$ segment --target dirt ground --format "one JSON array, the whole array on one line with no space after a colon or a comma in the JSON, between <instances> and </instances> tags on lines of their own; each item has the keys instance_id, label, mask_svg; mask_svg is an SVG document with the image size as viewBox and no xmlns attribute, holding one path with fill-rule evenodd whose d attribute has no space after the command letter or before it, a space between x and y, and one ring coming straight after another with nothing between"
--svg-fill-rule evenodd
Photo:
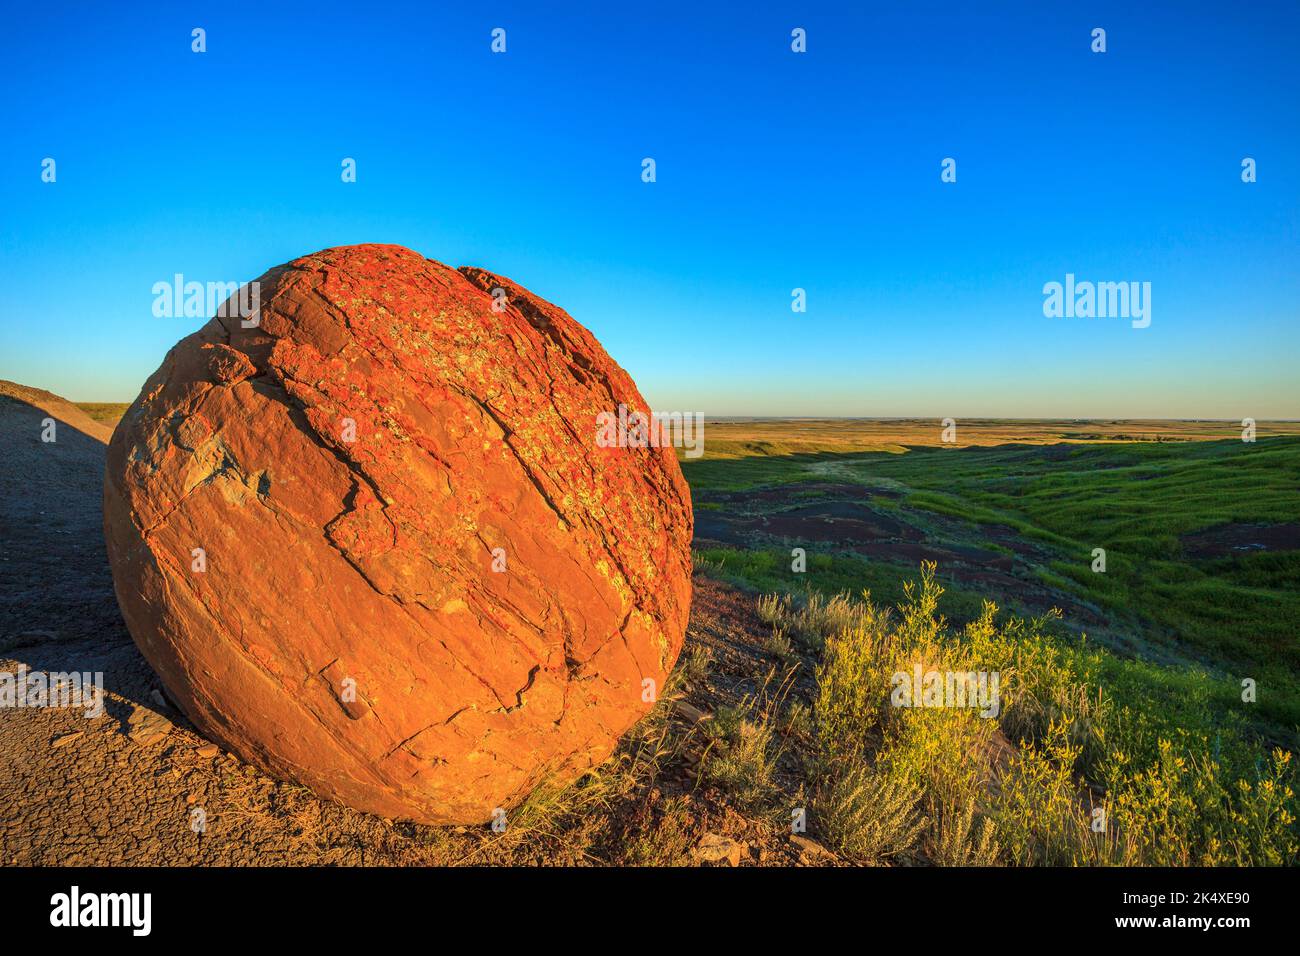
<instances>
[{"instance_id":1,"label":"dirt ground","mask_svg":"<svg viewBox=\"0 0 1300 956\"><path fill-rule=\"evenodd\" d=\"M1213 558L1254 551L1300 550L1300 521L1273 524L1230 523L1183 536L1181 540L1185 553L1191 558Z\"/></svg>"}]
</instances>

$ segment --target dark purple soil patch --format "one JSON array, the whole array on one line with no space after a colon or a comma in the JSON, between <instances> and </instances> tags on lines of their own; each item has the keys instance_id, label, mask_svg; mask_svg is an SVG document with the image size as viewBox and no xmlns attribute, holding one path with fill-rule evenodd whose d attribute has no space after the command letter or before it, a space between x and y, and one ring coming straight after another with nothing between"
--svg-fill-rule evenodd
<instances>
[{"instance_id":1,"label":"dark purple soil patch","mask_svg":"<svg viewBox=\"0 0 1300 956\"><path fill-rule=\"evenodd\" d=\"M1190 558L1213 558L1261 552L1300 550L1300 522L1272 524L1230 523L1181 536L1184 553Z\"/></svg>"},{"instance_id":2,"label":"dark purple soil patch","mask_svg":"<svg viewBox=\"0 0 1300 956\"><path fill-rule=\"evenodd\" d=\"M810 482L793 483L772 488L732 492L699 492L694 495L696 501L701 502L749 504L749 503L782 504L815 496L846 499L852 501L864 501L874 497L897 499L902 498L902 492L890 489L875 489L852 483Z\"/></svg>"},{"instance_id":3,"label":"dark purple soil patch","mask_svg":"<svg viewBox=\"0 0 1300 956\"><path fill-rule=\"evenodd\" d=\"M944 568L941 564L941 569L947 572L958 584L986 595L996 595L1005 601L1012 600L1034 615L1042 614L1055 607L1061 610L1066 621L1073 626L1100 627L1108 622L1091 608L1048 588L997 570L971 568L967 566L955 565Z\"/></svg>"},{"instance_id":4,"label":"dark purple soil patch","mask_svg":"<svg viewBox=\"0 0 1300 956\"><path fill-rule=\"evenodd\" d=\"M747 533L737 525L735 519L723 516L716 512L696 510L694 524L694 544L698 546L710 542L744 547L747 542Z\"/></svg>"},{"instance_id":5,"label":"dark purple soil patch","mask_svg":"<svg viewBox=\"0 0 1300 956\"><path fill-rule=\"evenodd\" d=\"M756 534L797 540L826 542L853 547L883 541L923 541L925 536L919 529L889 516L880 514L865 506L850 502L820 502L768 515L732 518L729 522L734 532L744 535Z\"/></svg>"},{"instance_id":6,"label":"dark purple soil patch","mask_svg":"<svg viewBox=\"0 0 1300 956\"><path fill-rule=\"evenodd\" d=\"M774 513L771 517L826 520L832 521L842 519L882 523L886 526L895 529L894 534L902 533L904 529L915 531L911 526L891 517L885 516L868 506L857 502L841 500L837 501L823 501L801 505Z\"/></svg>"},{"instance_id":7,"label":"dark purple soil patch","mask_svg":"<svg viewBox=\"0 0 1300 956\"><path fill-rule=\"evenodd\" d=\"M1017 555L1035 562L1042 562L1048 560L1050 556L1048 551L1042 547L1023 538L1019 532L1007 525L987 524L980 526L980 533L988 540L1012 551Z\"/></svg>"},{"instance_id":8,"label":"dark purple soil patch","mask_svg":"<svg viewBox=\"0 0 1300 956\"><path fill-rule=\"evenodd\" d=\"M951 553L964 562L998 570L1010 571L1014 565L1015 560L1012 556L972 546L949 545L948 549Z\"/></svg>"},{"instance_id":9,"label":"dark purple soil patch","mask_svg":"<svg viewBox=\"0 0 1300 956\"><path fill-rule=\"evenodd\" d=\"M905 564L911 568L927 561L934 562L945 568L951 568L961 563L975 564L982 568L1010 571L1013 566L1013 559L1009 556L970 547L954 546L934 546L907 541L876 541L853 547L855 552L864 557Z\"/></svg>"}]
</instances>

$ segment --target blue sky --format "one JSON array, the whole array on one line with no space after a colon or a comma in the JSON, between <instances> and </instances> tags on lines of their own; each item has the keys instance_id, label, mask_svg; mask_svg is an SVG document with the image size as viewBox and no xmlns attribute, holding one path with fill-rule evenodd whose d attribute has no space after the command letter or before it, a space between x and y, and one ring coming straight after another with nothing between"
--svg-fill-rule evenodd
<instances>
[{"instance_id":1,"label":"blue sky","mask_svg":"<svg viewBox=\"0 0 1300 956\"><path fill-rule=\"evenodd\" d=\"M151 287L179 272L196 281L249 281L274 265L329 245L398 242L451 265L478 264L520 281L588 325L656 408L718 414L1300 418L1300 101L1300 3L1037 3L907 4L596 4L242 4L11 5L0 38L5 147L0 153L0 375L82 400L130 400L172 344L202 321L153 317ZM1153 323L1044 317L1042 285L1070 272L1082 280L1151 282ZM791 28L807 29L808 53L790 52ZM492 28L507 29L507 53L489 52ZM206 29L208 53L191 53L191 28ZM1255 157L1259 182L1242 184L1240 162ZM1107 53L1090 52L1092 28L1107 29ZM357 183L340 182L342 158L357 159ZM942 158L957 159L957 183L940 182ZM57 183L40 182L42 158L56 158ZM641 182L642 157L656 158L658 182ZM791 312L792 288L807 289L808 312Z\"/></svg>"}]
</instances>

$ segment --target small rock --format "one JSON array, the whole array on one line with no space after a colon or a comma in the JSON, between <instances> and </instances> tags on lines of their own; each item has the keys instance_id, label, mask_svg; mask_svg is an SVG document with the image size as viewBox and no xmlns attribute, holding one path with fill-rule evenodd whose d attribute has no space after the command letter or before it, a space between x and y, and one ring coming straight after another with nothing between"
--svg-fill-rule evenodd
<instances>
[{"instance_id":1,"label":"small rock","mask_svg":"<svg viewBox=\"0 0 1300 956\"><path fill-rule=\"evenodd\" d=\"M165 717L143 706L135 705L127 721L127 732L132 742L139 746L150 746L166 738L173 728L172 723Z\"/></svg>"},{"instance_id":2,"label":"small rock","mask_svg":"<svg viewBox=\"0 0 1300 956\"><path fill-rule=\"evenodd\" d=\"M831 857L835 855L826 848L817 842L797 834L791 834L790 839L791 843L800 850L801 854L807 854L813 856L820 856Z\"/></svg>"},{"instance_id":3,"label":"small rock","mask_svg":"<svg viewBox=\"0 0 1300 956\"><path fill-rule=\"evenodd\" d=\"M677 701L675 705L676 712L692 723L699 723L704 720L710 719L711 715L683 701Z\"/></svg>"},{"instance_id":4,"label":"small rock","mask_svg":"<svg viewBox=\"0 0 1300 956\"><path fill-rule=\"evenodd\" d=\"M51 745L54 748L59 748L85 735L84 731L75 731L62 734L52 740Z\"/></svg>"},{"instance_id":5,"label":"small rock","mask_svg":"<svg viewBox=\"0 0 1300 956\"><path fill-rule=\"evenodd\" d=\"M711 833L707 833L701 839L694 852L697 858L702 862L716 864L726 862L733 867L738 867L746 845L726 837Z\"/></svg>"},{"instance_id":6,"label":"small rock","mask_svg":"<svg viewBox=\"0 0 1300 956\"><path fill-rule=\"evenodd\" d=\"M208 744L196 748L196 754L201 757L206 758L211 758L217 756L221 750L216 744Z\"/></svg>"}]
</instances>

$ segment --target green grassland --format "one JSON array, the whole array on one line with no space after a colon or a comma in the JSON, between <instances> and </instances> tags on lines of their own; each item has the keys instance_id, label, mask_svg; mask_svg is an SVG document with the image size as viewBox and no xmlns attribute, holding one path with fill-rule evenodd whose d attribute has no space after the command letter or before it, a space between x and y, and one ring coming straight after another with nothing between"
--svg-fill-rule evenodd
<instances>
[{"instance_id":1,"label":"green grassland","mask_svg":"<svg viewBox=\"0 0 1300 956\"><path fill-rule=\"evenodd\" d=\"M129 403L104 403L80 402L75 404L93 420L111 427L115 426L129 406Z\"/></svg>"},{"instance_id":2,"label":"green grassland","mask_svg":"<svg viewBox=\"0 0 1300 956\"><path fill-rule=\"evenodd\" d=\"M807 541L807 571L791 569L791 538L697 544L697 563L705 572L762 595L778 648L793 638L810 645L817 662L818 777L828 838L847 856L888 855L862 834L891 834L909 844L925 841L934 860L952 843L955 862L981 862L980 839L994 841L993 857L1014 862L1133 863L1295 863L1297 847L1294 754L1300 739L1300 556L1293 534L1300 517L1300 438L1284 429L1251 442L1205 434L1090 441L1087 427L1064 439L1058 432L953 447L929 435L877 434L878 446L844 451L844 440L820 448L766 426L761 442L724 435L723 454L682 462L700 514L752 516L793 514L802 502L831 495L863 501L870 514L900 520L930 543L989 556L1014 555L1012 571L987 588L969 566L922 568L891 556L888 547ZM966 668L1006 666L1031 720L1014 704L997 726L1016 746L1013 769L992 801L978 796L980 769L968 754L989 731L980 722L931 714L891 715L879 687L889 670L906 662L901 647ZM1122 838L1095 839L1077 807L1098 802L1115 814ZM1026 605L1033 594L1056 599L1062 613L1033 614ZM873 817L867 806L896 807L894 816ZM1094 570L1094 548L1105 550L1105 571ZM801 449L795 454L766 454L762 447ZM1256 700L1242 693L1246 679L1255 682Z\"/></svg>"},{"instance_id":3,"label":"green grassland","mask_svg":"<svg viewBox=\"0 0 1300 956\"><path fill-rule=\"evenodd\" d=\"M1059 460L1047 459L1037 448L919 450L902 456L871 456L844 468L846 473L904 482L913 490L905 499L910 506L980 522L1011 525L1027 537L1053 545L1063 556L1041 570L1042 576L1118 612L1134 614L1147 624L1146 638L1189 643L1208 659L1297 672L1300 660L1300 551L1230 553L1214 559L1192 560L1183 554L1180 536L1230 523L1271 524L1300 520L1300 438L1272 438L1253 443L1226 441L1171 445L1079 446ZM1094 548L1106 550L1106 573L1091 571Z\"/></svg>"},{"instance_id":4,"label":"green grassland","mask_svg":"<svg viewBox=\"0 0 1300 956\"><path fill-rule=\"evenodd\" d=\"M1096 606L1114 627L1116 642L1147 658L1195 661L1259 681L1262 709L1289 723L1300 723L1300 550L1232 552L1194 559L1183 553L1182 536L1230 524L1276 524L1300 520L1300 437L1236 441L927 447L850 454L826 453L682 462L694 493L778 488L818 479L852 483L901 495L895 499L874 499L877 509L907 509L923 527L928 516L940 516L967 523L975 540L983 525L1008 527L1046 552L1034 571L1044 584ZM700 557L764 591L804 585L828 593L869 588L877 600L896 603L907 569L885 560L860 558L843 551L810 555L809 573L801 579L789 573L788 549L702 549ZM981 594L945 580L942 565L937 573L948 592L944 612L969 621L983 598L1014 606L1003 594ZM1093 551L1105 549L1106 572L1093 572Z\"/></svg>"}]
</instances>

